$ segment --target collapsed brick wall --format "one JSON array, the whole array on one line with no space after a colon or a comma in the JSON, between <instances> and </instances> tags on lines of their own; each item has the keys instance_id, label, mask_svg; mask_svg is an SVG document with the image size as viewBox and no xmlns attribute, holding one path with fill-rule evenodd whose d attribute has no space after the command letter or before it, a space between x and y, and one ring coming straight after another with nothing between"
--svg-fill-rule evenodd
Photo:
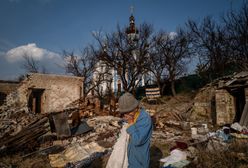
<instances>
[{"instance_id":1,"label":"collapsed brick wall","mask_svg":"<svg viewBox=\"0 0 248 168\"><path fill-rule=\"evenodd\" d=\"M19 82L7 81L1 81L0 79L0 105L4 104L6 98L8 94L9 94L17 89L19 85Z\"/></svg>"},{"instance_id":2,"label":"collapsed brick wall","mask_svg":"<svg viewBox=\"0 0 248 168\"><path fill-rule=\"evenodd\" d=\"M236 112L235 105L235 100L233 96L226 90L224 89L220 89L222 90L216 90L216 122L218 125L222 125L232 123L234 120Z\"/></svg>"},{"instance_id":3,"label":"collapsed brick wall","mask_svg":"<svg viewBox=\"0 0 248 168\"><path fill-rule=\"evenodd\" d=\"M29 112L28 107L22 104L20 104L19 97L17 90L7 95L5 103L1 106L0 107L0 139L6 137L13 136L17 134L25 127L31 122L39 118L40 116L41 115L34 114Z\"/></svg>"},{"instance_id":4,"label":"collapsed brick wall","mask_svg":"<svg viewBox=\"0 0 248 168\"><path fill-rule=\"evenodd\" d=\"M214 109L215 109L213 101L215 101L215 93L216 87L212 86L208 86L203 88L202 88L198 93L194 99L194 102L192 110L191 119L194 120L204 120L204 121L208 120L209 122L213 122L214 118Z\"/></svg>"},{"instance_id":5,"label":"collapsed brick wall","mask_svg":"<svg viewBox=\"0 0 248 168\"><path fill-rule=\"evenodd\" d=\"M234 120L236 112L235 105L235 99L227 90L223 89L218 89L217 86L208 86L201 89L194 99L193 110L192 109L191 119L194 120L206 121L206 120L214 124L221 125L232 123Z\"/></svg>"}]
</instances>

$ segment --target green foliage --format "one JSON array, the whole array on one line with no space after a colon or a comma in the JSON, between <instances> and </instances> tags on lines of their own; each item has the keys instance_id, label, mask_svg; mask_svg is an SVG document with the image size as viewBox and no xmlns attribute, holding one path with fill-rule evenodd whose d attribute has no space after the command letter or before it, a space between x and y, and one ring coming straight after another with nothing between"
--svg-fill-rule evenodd
<instances>
[{"instance_id":1,"label":"green foliage","mask_svg":"<svg viewBox=\"0 0 248 168\"><path fill-rule=\"evenodd\" d=\"M136 99L141 100L142 98L146 96L145 89L145 87L138 87L136 90Z\"/></svg>"},{"instance_id":2,"label":"green foliage","mask_svg":"<svg viewBox=\"0 0 248 168\"><path fill-rule=\"evenodd\" d=\"M176 81L176 89L177 93L186 92L191 92L197 90L205 85L207 82L206 80L195 74L191 75L189 75L181 78Z\"/></svg>"}]
</instances>

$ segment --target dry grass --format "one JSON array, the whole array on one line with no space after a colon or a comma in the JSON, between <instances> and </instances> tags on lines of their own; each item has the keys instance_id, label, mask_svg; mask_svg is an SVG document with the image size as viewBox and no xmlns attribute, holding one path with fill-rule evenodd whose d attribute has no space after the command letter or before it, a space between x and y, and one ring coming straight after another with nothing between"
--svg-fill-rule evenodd
<instances>
[{"instance_id":1,"label":"dry grass","mask_svg":"<svg viewBox=\"0 0 248 168\"><path fill-rule=\"evenodd\" d=\"M215 150L211 151L203 150L199 150L199 152L197 156L197 159L191 163L188 167L193 168L248 168L248 145L247 140L243 141L244 140L237 140L231 144L228 148L227 150Z\"/></svg>"}]
</instances>

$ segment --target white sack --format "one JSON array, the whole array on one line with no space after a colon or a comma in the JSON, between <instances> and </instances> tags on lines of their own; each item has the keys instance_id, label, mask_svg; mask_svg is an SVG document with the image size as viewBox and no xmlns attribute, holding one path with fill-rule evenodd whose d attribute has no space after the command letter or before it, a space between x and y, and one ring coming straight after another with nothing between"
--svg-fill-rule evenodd
<instances>
[{"instance_id":1,"label":"white sack","mask_svg":"<svg viewBox=\"0 0 248 168\"><path fill-rule=\"evenodd\" d=\"M127 127L127 123L126 126L125 124L121 130L121 131L120 135L115 145L114 146L113 150L107 164L106 168L127 168L128 166L127 150L128 144L129 136L126 131Z\"/></svg>"}]
</instances>

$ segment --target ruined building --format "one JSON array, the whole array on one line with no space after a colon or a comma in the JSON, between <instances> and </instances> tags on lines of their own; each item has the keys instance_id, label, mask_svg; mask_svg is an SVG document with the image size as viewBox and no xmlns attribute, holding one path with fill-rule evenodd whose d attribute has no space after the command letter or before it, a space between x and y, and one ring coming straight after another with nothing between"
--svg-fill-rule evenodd
<instances>
[{"instance_id":1,"label":"ruined building","mask_svg":"<svg viewBox=\"0 0 248 168\"><path fill-rule=\"evenodd\" d=\"M14 90L7 95L3 103L0 107L0 153L11 152L18 150L27 149L30 144L32 149L35 145L34 141L39 137L50 131L52 132L56 131L57 136L70 136L71 134L68 122L68 115L65 111L72 109L78 109L80 104L78 100L83 96L83 78L79 77L59 75L34 73L32 74L28 74L24 80L20 82ZM7 83L5 87L1 87L1 91L7 90Z\"/></svg>"},{"instance_id":2,"label":"ruined building","mask_svg":"<svg viewBox=\"0 0 248 168\"><path fill-rule=\"evenodd\" d=\"M238 122L244 126L248 126L248 72L241 72L234 75L223 77L219 79L214 81L210 84L200 90L196 96L194 102L192 117L195 119L208 118L209 121L215 124L220 125L230 124L234 122Z\"/></svg>"},{"instance_id":3,"label":"ruined building","mask_svg":"<svg viewBox=\"0 0 248 168\"><path fill-rule=\"evenodd\" d=\"M81 77L68 76L48 74L42 74L35 73L31 74L28 74L26 78L20 83L18 88L13 92L6 97L6 105L13 103L18 104L19 107L28 106L31 112L38 113L48 113L61 111L65 109L68 105L77 100L82 96L83 92L83 78Z\"/></svg>"}]
</instances>

